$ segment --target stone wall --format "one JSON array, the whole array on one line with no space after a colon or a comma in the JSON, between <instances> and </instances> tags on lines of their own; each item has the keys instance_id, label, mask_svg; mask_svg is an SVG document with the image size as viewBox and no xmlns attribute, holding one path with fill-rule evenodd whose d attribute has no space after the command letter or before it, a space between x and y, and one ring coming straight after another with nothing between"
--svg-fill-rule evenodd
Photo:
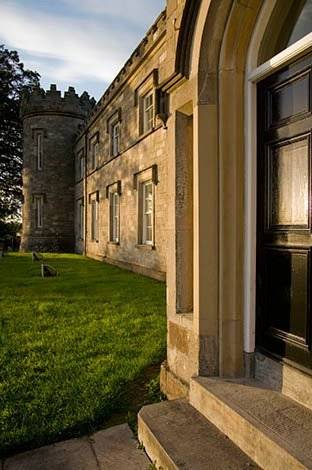
<instances>
[{"instance_id":1,"label":"stone wall","mask_svg":"<svg viewBox=\"0 0 312 470\"><path fill-rule=\"evenodd\" d=\"M63 97L53 84L48 92L38 89L31 96L25 97L22 110L23 114L24 149L23 178L23 194L24 198L23 211L23 227L21 245L21 250L26 251L32 250L49 251L74 251L74 169L73 146L79 126L84 122L85 117L90 109L88 96L84 94L81 100L77 95L72 87ZM43 200L43 212L42 227L37 228L36 224L35 199L39 195ZM37 159L37 147L36 136L39 132L42 137L42 167L38 170Z\"/></svg>"},{"instance_id":2,"label":"stone wall","mask_svg":"<svg viewBox=\"0 0 312 470\"><path fill-rule=\"evenodd\" d=\"M84 240L80 239L78 232L78 221L76 216L76 251L91 257L105 260L159 279L165 279L167 246L167 152L166 146L167 132L161 120L157 116L158 104L157 87L166 77L166 33L163 13L148 33L145 41L139 46L130 63L126 63L118 81L103 95L86 127L77 140L75 148L76 162L76 184L75 189L76 215L78 215L77 202L83 198L85 214L85 233ZM154 187L154 245L150 246L140 243L138 233L140 224L139 215L139 191L135 184L135 179L150 173L153 166L157 174L157 181ZM118 181L121 185L120 210L120 240L118 244L110 242L109 232L110 228L109 201L107 197L107 187ZM154 126L149 132L142 135L140 131L140 100L146 91L154 91ZM98 191L99 207L99 235L96 241L91 241L91 210L90 197ZM120 120L120 154L116 157L111 157L111 147L110 124L112 118L118 115ZM91 166L91 156L90 139L97 133L99 137L99 151L97 168L93 170ZM86 158L87 176L81 180L79 173L79 164L82 150Z\"/></svg>"}]
</instances>

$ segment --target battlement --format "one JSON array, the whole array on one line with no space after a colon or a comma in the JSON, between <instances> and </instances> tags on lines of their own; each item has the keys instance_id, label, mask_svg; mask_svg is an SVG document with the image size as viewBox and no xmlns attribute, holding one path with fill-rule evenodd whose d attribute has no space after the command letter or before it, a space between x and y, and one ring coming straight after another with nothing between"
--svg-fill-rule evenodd
<instances>
[{"instance_id":1,"label":"battlement","mask_svg":"<svg viewBox=\"0 0 312 470\"><path fill-rule=\"evenodd\" d=\"M89 94L85 90L80 97L76 93L74 87L69 87L62 97L61 91L57 90L56 85L51 84L50 89L46 91L39 87L33 89L32 93L26 93L23 98L21 106L21 115L23 118L30 115L43 114L66 114L86 119L91 112L96 102L94 98L90 98Z\"/></svg>"}]
</instances>

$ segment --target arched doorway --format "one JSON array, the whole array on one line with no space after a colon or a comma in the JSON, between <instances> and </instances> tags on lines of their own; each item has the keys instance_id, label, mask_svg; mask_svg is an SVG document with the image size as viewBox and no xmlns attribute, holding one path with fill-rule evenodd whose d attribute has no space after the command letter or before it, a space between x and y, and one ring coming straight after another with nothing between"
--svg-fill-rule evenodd
<instances>
[{"instance_id":1,"label":"arched doorway","mask_svg":"<svg viewBox=\"0 0 312 470\"><path fill-rule=\"evenodd\" d=\"M251 352L255 348L273 357L296 366L311 369L311 310L310 306L311 198L311 98L312 2L308 0L300 2L266 2L261 10L249 49L246 72L246 124L245 145L246 150L245 213L246 217L245 234L246 245L245 258L245 349Z\"/></svg>"},{"instance_id":2,"label":"arched doorway","mask_svg":"<svg viewBox=\"0 0 312 470\"><path fill-rule=\"evenodd\" d=\"M195 261L194 280L197 321L196 328L199 335L211 337L212 331L217 343L213 353L217 374L221 376L239 376L251 367L255 350L256 322L256 305L257 175L257 83L309 51L311 39L310 23L307 19L311 6L311 1L294 2L272 1L262 2L255 0L244 4L240 2L203 0L199 9L197 26L194 31L190 64L190 77L196 81L196 93L194 99L194 185L196 189L194 237L195 243L194 257ZM201 359L212 362L209 354Z\"/></svg>"},{"instance_id":3,"label":"arched doorway","mask_svg":"<svg viewBox=\"0 0 312 470\"><path fill-rule=\"evenodd\" d=\"M176 68L166 88L170 95L170 117L168 121L168 131L174 165L169 171L170 188L172 188L171 206L172 226L171 248L172 260L168 267L168 370L187 384L194 375L237 377L254 373L256 315L257 165L257 84L285 66L308 52L311 33L298 40L300 16L306 2L288 1L290 10L280 11L285 2L254 0L239 2L231 0L189 0L186 12L190 17L189 21L181 21L179 32L181 39L177 55ZM185 243L185 226L176 217L177 187L185 185L185 172L180 169L187 134L180 125L191 118L193 152L185 152L192 155L192 200L193 204L192 243ZM193 310L186 313L179 310L176 300L184 284L178 282L179 266L187 264L193 272L187 287L193 291ZM185 263L184 249L192 250L191 262ZM179 229L183 243L181 251L176 243ZM285 35L285 24L290 18L294 20ZM291 7L300 5L295 14ZM175 18L171 24L178 24ZM182 114L188 117L180 120ZM182 60L184 54L188 60Z\"/></svg>"}]
</instances>

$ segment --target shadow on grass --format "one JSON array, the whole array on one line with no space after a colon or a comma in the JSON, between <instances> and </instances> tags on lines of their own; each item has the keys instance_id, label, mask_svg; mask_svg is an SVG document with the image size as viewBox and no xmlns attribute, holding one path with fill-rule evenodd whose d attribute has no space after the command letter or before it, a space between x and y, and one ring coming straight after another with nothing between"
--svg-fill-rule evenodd
<instances>
[{"instance_id":1,"label":"shadow on grass","mask_svg":"<svg viewBox=\"0 0 312 470\"><path fill-rule=\"evenodd\" d=\"M121 384L120 391L114 396L111 408L106 407L98 412L94 417L93 422L87 421L77 422L74 426L54 435L50 435L41 439L31 440L20 445L6 448L4 452L0 454L0 458L6 459L14 455L65 440L82 437L104 429L124 423L127 423L137 437L137 415L139 411L143 406L165 400L165 396L160 392L159 380L160 366L163 361L158 362L160 363L149 365L135 380Z\"/></svg>"}]
</instances>

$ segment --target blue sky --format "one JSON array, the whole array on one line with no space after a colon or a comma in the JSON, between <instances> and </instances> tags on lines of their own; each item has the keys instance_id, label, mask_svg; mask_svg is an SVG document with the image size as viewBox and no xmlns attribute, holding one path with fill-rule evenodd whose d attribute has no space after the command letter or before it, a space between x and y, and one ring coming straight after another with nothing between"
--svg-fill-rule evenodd
<instances>
[{"instance_id":1,"label":"blue sky","mask_svg":"<svg viewBox=\"0 0 312 470\"><path fill-rule=\"evenodd\" d=\"M0 43L11 49L18 50L21 59L27 68L40 72L42 87L48 88L51 83L56 83L59 89L64 90L73 85L79 94L85 89L98 100L158 15L165 8L165 0L0 0Z\"/></svg>"}]
</instances>

